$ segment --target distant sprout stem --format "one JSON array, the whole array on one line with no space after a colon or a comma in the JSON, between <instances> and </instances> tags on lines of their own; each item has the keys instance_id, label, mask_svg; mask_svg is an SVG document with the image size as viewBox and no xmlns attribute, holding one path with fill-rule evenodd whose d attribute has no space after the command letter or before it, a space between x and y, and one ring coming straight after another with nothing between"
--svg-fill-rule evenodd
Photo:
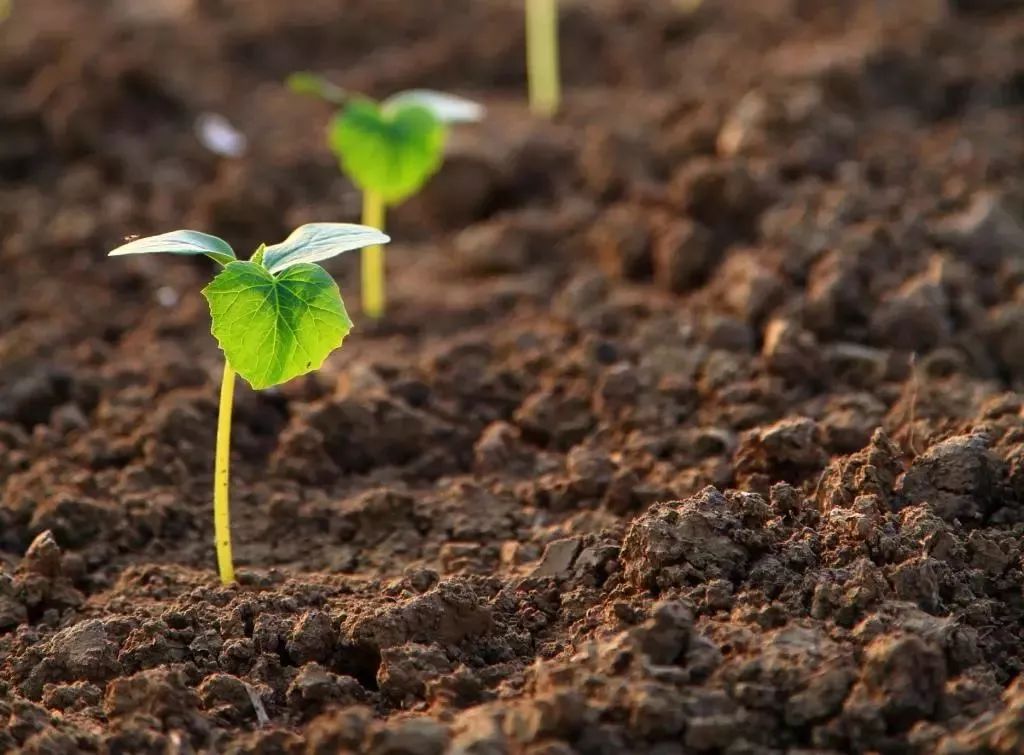
<instances>
[{"instance_id":1,"label":"distant sprout stem","mask_svg":"<svg viewBox=\"0 0 1024 755\"><path fill-rule=\"evenodd\" d=\"M361 267L363 310L366 315L373 318L379 318L384 314L386 301L385 286L385 262L383 246L378 245L365 247L361 253ZM383 231L385 224L385 203L379 192L365 191L363 197L363 207L362 224Z\"/></svg>"},{"instance_id":2,"label":"distant sprout stem","mask_svg":"<svg viewBox=\"0 0 1024 755\"><path fill-rule=\"evenodd\" d=\"M558 29L558 0L526 0L527 59L531 110L539 116L550 117L556 113L560 104L560 87Z\"/></svg>"},{"instance_id":3,"label":"distant sprout stem","mask_svg":"<svg viewBox=\"0 0 1024 755\"><path fill-rule=\"evenodd\" d=\"M214 501L214 518L216 551L219 573L223 584L228 585L235 581L232 553L230 522L229 493L230 480L229 475L231 435L231 422L236 372L225 360L220 396L215 458Z\"/></svg>"}]
</instances>

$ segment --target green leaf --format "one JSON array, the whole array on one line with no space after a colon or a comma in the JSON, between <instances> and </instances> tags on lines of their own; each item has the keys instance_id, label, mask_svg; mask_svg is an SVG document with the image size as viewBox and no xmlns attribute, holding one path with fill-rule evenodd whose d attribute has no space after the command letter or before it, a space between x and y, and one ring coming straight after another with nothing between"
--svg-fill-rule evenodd
<instances>
[{"instance_id":1,"label":"green leaf","mask_svg":"<svg viewBox=\"0 0 1024 755\"><path fill-rule=\"evenodd\" d=\"M418 105L430 110L436 119L442 123L451 125L478 122L483 118L485 110L482 105L467 99L438 91L423 89L416 89L394 94L381 104L385 112L398 108L414 105Z\"/></svg>"},{"instance_id":2,"label":"green leaf","mask_svg":"<svg viewBox=\"0 0 1024 755\"><path fill-rule=\"evenodd\" d=\"M378 193L388 204L397 204L413 194L441 167L447 128L428 109L420 105L402 105L384 110L370 100L358 99L352 101L333 119L329 133L330 146L340 160L342 169L360 189Z\"/></svg>"},{"instance_id":3,"label":"green leaf","mask_svg":"<svg viewBox=\"0 0 1024 755\"><path fill-rule=\"evenodd\" d=\"M219 237L193 230L178 230L154 236L135 239L109 252L108 256L119 256L133 254L166 253L184 255L206 255L224 264L235 260L234 251L228 243Z\"/></svg>"},{"instance_id":4,"label":"green leaf","mask_svg":"<svg viewBox=\"0 0 1024 755\"><path fill-rule=\"evenodd\" d=\"M309 263L328 259L344 252L368 246L388 243L391 239L379 230L363 225L343 223L313 223L300 226L283 242L265 248L261 263L272 273L278 273L292 266L302 263Z\"/></svg>"},{"instance_id":5,"label":"green leaf","mask_svg":"<svg viewBox=\"0 0 1024 755\"><path fill-rule=\"evenodd\" d=\"M340 345L352 326L336 283L324 269L314 264L297 264L276 277L257 263L236 261L227 265L202 292L209 302L213 322L212 331L231 366L256 389L269 388L318 369L330 353Z\"/></svg>"}]
</instances>

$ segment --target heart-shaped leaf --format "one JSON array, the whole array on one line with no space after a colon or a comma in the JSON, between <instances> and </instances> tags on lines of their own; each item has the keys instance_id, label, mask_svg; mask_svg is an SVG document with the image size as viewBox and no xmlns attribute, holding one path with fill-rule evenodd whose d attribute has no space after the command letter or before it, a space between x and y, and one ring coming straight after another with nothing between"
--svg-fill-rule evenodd
<instances>
[{"instance_id":1,"label":"heart-shaped leaf","mask_svg":"<svg viewBox=\"0 0 1024 755\"><path fill-rule=\"evenodd\" d=\"M194 230L177 230L159 235L135 239L109 252L108 256L117 256L133 254L166 253L184 255L206 255L224 264L236 260L234 252L229 243L215 236Z\"/></svg>"},{"instance_id":2,"label":"heart-shaped leaf","mask_svg":"<svg viewBox=\"0 0 1024 755\"><path fill-rule=\"evenodd\" d=\"M369 246L388 243L391 238L378 230L365 225L341 223L313 223L300 226L291 233L285 241L265 248L262 257L262 263L270 272L275 274L300 263L311 263L327 259L347 251Z\"/></svg>"},{"instance_id":3,"label":"heart-shaped leaf","mask_svg":"<svg viewBox=\"0 0 1024 755\"><path fill-rule=\"evenodd\" d=\"M414 194L441 166L447 129L428 108L415 104L402 105L385 109L366 99L353 99L332 121L329 132L329 144L339 159L343 170L361 190L379 194L387 204L395 204Z\"/></svg>"},{"instance_id":4,"label":"heart-shaped leaf","mask_svg":"<svg viewBox=\"0 0 1024 755\"><path fill-rule=\"evenodd\" d=\"M336 283L324 269L315 264L303 263L291 266L278 276L274 276L258 263L236 261L227 265L202 292L209 302L213 322L212 331L231 366L256 389L269 388L318 369L330 353L340 345L352 326Z\"/></svg>"},{"instance_id":5,"label":"heart-shaped leaf","mask_svg":"<svg viewBox=\"0 0 1024 755\"><path fill-rule=\"evenodd\" d=\"M483 118L485 110L482 105L464 98L438 91L423 89L416 89L395 94L384 101L382 108L386 111L412 105L418 105L426 108L442 123L451 125L478 122Z\"/></svg>"}]
</instances>

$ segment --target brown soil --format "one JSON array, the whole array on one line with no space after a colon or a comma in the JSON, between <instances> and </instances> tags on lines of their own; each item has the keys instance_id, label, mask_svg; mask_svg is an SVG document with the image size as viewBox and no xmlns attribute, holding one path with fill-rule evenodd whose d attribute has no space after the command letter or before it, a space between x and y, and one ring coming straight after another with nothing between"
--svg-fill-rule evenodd
<instances>
[{"instance_id":1,"label":"brown soil","mask_svg":"<svg viewBox=\"0 0 1024 755\"><path fill-rule=\"evenodd\" d=\"M493 0L18 1L0 36L0 751L35 753L572 753L1024 753L1024 393L1024 95L1024 7L1014 0L803 1L710 0L690 14L666 0L565 3L564 62L569 101L555 124L532 120L522 107L522 3ZM358 328L320 374L262 394L240 389L235 424L233 517L241 584L222 588L215 576L209 508L219 359L199 289L213 272L204 260L103 258L125 236L192 226L225 236L244 250L310 220L355 219L358 200L321 144L328 108L285 92L279 82L294 69L326 70L342 85L379 94L424 84L477 97L491 108L486 124L457 133L448 165L422 196L394 213L388 320ZM251 148L242 160L216 158L197 143L191 124L207 110L223 113L246 132ZM356 312L355 254L331 264Z\"/></svg>"}]
</instances>

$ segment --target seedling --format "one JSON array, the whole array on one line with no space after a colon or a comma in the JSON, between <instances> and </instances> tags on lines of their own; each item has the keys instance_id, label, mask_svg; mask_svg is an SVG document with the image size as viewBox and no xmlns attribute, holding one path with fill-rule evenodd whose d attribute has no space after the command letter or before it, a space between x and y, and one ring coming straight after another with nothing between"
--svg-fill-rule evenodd
<instances>
[{"instance_id":1,"label":"seedling","mask_svg":"<svg viewBox=\"0 0 1024 755\"><path fill-rule=\"evenodd\" d=\"M156 253L208 256L224 267L203 290L212 314L212 332L225 356L217 429L214 483L214 518L216 551L220 576L224 585L234 581L229 512L229 469L231 418L236 374L240 375L256 390L269 388L320 368L327 356L341 345L352 326L336 283L318 262L347 251L389 242L389 237L376 229L360 225L336 223L312 223L298 227L284 242L270 246L260 245L248 261L238 260L231 246L220 238L197 231L180 230L131 241L111 251L108 256Z\"/></svg>"},{"instance_id":2,"label":"seedling","mask_svg":"<svg viewBox=\"0 0 1024 755\"><path fill-rule=\"evenodd\" d=\"M362 222L368 226L384 229L386 207L396 205L415 194L442 166L449 125L478 121L482 117L483 107L465 99L429 90L411 90L394 95L379 103L361 95L351 95L322 78L311 73L296 73L289 77L288 86L295 92L317 96L340 107L329 124L328 144L339 161L341 169L363 193ZM363 312L374 318L382 316L385 309L385 264L383 250L378 244L365 248L361 256Z\"/></svg>"},{"instance_id":3,"label":"seedling","mask_svg":"<svg viewBox=\"0 0 1024 755\"><path fill-rule=\"evenodd\" d=\"M559 63L558 0L525 0L526 5L527 60L530 106L535 114L545 117L552 117L559 109L561 94Z\"/></svg>"}]
</instances>

